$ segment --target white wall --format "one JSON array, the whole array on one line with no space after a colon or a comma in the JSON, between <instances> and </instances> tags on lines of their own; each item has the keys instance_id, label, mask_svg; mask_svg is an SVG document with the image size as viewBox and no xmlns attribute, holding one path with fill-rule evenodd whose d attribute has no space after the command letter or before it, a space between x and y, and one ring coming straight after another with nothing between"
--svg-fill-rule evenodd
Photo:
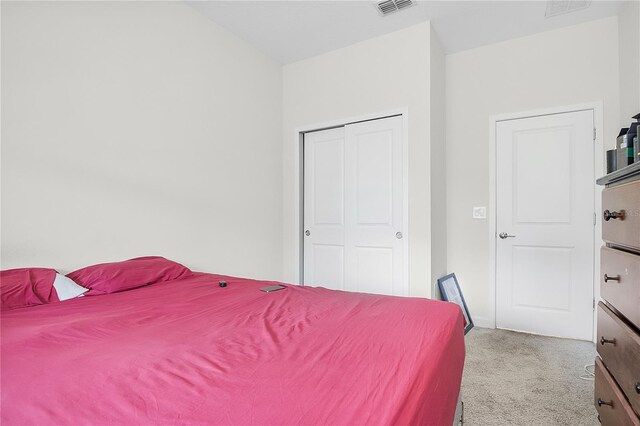
<instances>
[{"instance_id":1,"label":"white wall","mask_svg":"<svg viewBox=\"0 0 640 426\"><path fill-rule=\"evenodd\" d=\"M640 1L626 1L621 10L619 17L619 52L620 92L620 127L628 127L632 121L632 117L640 112Z\"/></svg>"},{"instance_id":2,"label":"white wall","mask_svg":"<svg viewBox=\"0 0 640 426\"><path fill-rule=\"evenodd\" d=\"M283 137L284 145L284 205L283 239L284 243L284 280L297 282L294 252L296 241L296 216L298 206L294 204L295 168L294 140L296 128L400 108L408 108L409 125L409 193L410 295L430 297L431 293L431 211L430 139L430 80L429 76L430 56L430 24L427 22L286 66L283 73L284 97Z\"/></svg>"},{"instance_id":3,"label":"white wall","mask_svg":"<svg viewBox=\"0 0 640 426\"><path fill-rule=\"evenodd\" d=\"M471 313L478 324L487 325L489 316L489 220L472 220L472 206L488 206L488 217L492 218L494 213L489 203L489 116L496 114L523 111L597 101L602 101L604 109L604 138L606 147L613 147L619 120L618 28L616 17L604 19L453 54L446 57L447 151L448 266L458 277Z\"/></svg>"},{"instance_id":4,"label":"white wall","mask_svg":"<svg viewBox=\"0 0 640 426\"><path fill-rule=\"evenodd\" d=\"M256 277L279 278L281 274L281 161L281 111L282 104L281 67L181 2L2 2L2 268L39 265L68 270L92 263L155 254L181 261L194 269Z\"/></svg>"}]
</instances>

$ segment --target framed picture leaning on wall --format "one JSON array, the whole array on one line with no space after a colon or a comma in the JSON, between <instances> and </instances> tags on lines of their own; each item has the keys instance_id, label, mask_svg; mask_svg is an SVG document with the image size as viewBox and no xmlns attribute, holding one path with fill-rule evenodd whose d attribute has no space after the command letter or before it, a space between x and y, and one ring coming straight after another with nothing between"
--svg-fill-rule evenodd
<instances>
[{"instance_id":1,"label":"framed picture leaning on wall","mask_svg":"<svg viewBox=\"0 0 640 426\"><path fill-rule=\"evenodd\" d=\"M473 327L474 325L459 286L455 273L452 273L438 279L438 284L443 300L457 304L461 308L465 322L464 334L466 335Z\"/></svg>"}]
</instances>

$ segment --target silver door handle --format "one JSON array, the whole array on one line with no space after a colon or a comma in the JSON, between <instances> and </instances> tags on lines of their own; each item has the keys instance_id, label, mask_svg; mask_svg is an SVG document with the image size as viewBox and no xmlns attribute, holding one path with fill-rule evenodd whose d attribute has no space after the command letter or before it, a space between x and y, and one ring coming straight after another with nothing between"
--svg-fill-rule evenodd
<instances>
[{"instance_id":1,"label":"silver door handle","mask_svg":"<svg viewBox=\"0 0 640 426\"><path fill-rule=\"evenodd\" d=\"M508 234L504 232L497 235L502 239L510 238L514 238L517 236L513 235L508 235Z\"/></svg>"},{"instance_id":2,"label":"silver door handle","mask_svg":"<svg viewBox=\"0 0 640 426\"><path fill-rule=\"evenodd\" d=\"M395 235L397 239L402 239L403 237L403 236L402 232L397 232Z\"/></svg>"},{"instance_id":3,"label":"silver door handle","mask_svg":"<svg viewBox=\"0 0 640 426\"><path fill-rule=\"evenodd\" d=\"M310 236L310 234L311 234L309 230L306 230L305 233L306 236Z\"/></svg>"}]
</instances>

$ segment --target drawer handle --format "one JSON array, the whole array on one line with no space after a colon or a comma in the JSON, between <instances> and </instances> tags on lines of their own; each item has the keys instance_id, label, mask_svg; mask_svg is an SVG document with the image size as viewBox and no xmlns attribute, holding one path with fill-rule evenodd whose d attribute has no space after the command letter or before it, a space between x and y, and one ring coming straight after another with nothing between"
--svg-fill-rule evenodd
<instances>
[{"instance_id":1,"label":"drawer handle","mask_svg":"<svg viewBox=\"0 0 640 426\"><path fill-rule=\"evenodd\" d=\"M606 339L603 335L600 340L601 345L610 344L616 345L616 339Z\"/></svg>"},{"instance_id":2,"label":"drawer handle","mask_svg":"<svg viewBox=\"0 0 640 426\"><path fill-rule=\"evenodd\" d=\"M611 219L617 219L624 220L625 216L625 210L621 210L618 212L615 211L611 212L609 210L605 210L603 213L604 219L605 221L609 221Z\"/></svg>"},{"instance_id":3,"label":"drawer handle","mask_svg":"<svg viewBox=\"0 0 640 426\"><path fill-rule=\"evenodd\" d=\"M604 282L613 281L615 281L620 282L621 278L620 275L614 276L609 276L606 274L604 274Z\"/></svg>"},{"instance_id":4,"label":"drawer handle","mask_svg":"<svg viewBox=\"0 0 640 426\"><path fill-rule=\"evenodd\" d=\"M638 394L640 394L640 382L637 382L635 385L635 389Z\"/></svg>"},{"instance_id":5,"label":"drawer handle","mask_svg":"<svg viewBox=\"0 0 640 426\"><path fill-rule=\"evenodd\" d=\"M602 399L598 398L597 403L600 408L603 404L604 405L608 406L613 407L613 401L609 402L603 401Z\"/></svg>"}]
</instances>

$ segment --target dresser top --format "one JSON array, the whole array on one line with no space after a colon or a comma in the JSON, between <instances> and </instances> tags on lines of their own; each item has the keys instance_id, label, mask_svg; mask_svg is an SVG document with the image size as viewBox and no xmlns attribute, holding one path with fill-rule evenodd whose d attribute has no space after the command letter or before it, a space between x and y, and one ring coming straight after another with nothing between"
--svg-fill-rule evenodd
<instances>
[{"instance_id":1,"label":"dresser top","mask_svg":"<svg viewBox=\"0 0 640 426\"><path fill-rule=\"evenodd\" d=\"M636 162L606 175L596 180L596 183L600 185L608 185L616 183L620 183L640 179L640 162Z\"/></svg>"}]
</instances>

